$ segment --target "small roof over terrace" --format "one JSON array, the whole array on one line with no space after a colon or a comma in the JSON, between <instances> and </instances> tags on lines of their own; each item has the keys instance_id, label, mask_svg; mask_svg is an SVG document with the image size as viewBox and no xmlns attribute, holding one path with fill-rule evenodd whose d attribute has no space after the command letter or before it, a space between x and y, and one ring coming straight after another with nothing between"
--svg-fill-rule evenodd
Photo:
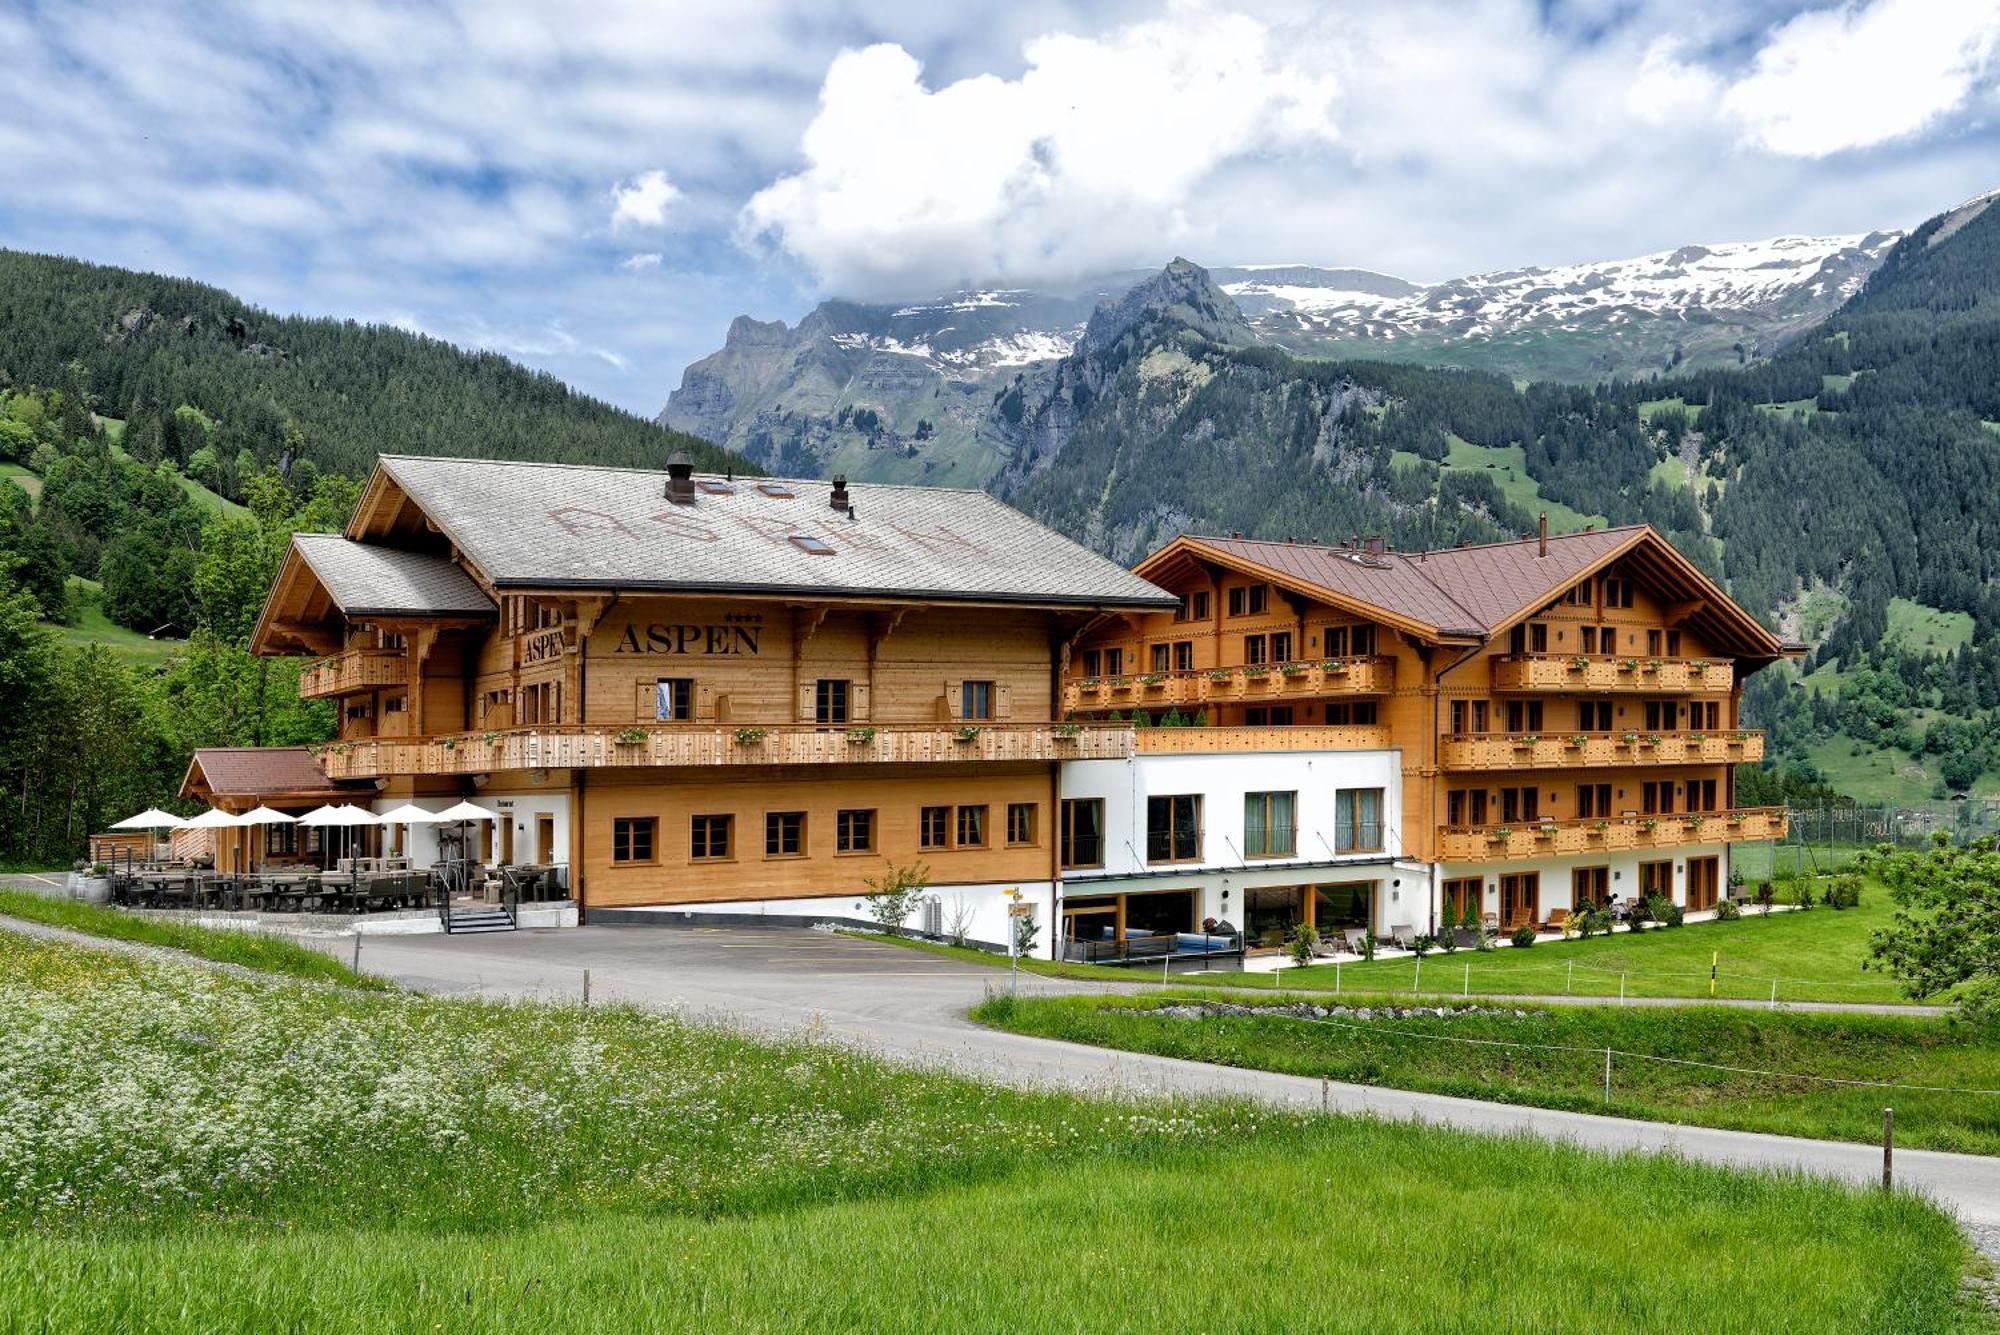
<instances>
[{"instance_id":1,"label":"small roof over terrace","mask_svg":"<svg viewBox=\"0 0 2000 1335\"><path fill-rule=\"evenodd\" d=\"M251 647L257 652L328 652L339 647L339 621L421 619L443 624L472 624L492 620L498 611L494 602L469 574L446 555L365 544L336 534L295 534L260 619Z\"/></svg>"}]
</instances>

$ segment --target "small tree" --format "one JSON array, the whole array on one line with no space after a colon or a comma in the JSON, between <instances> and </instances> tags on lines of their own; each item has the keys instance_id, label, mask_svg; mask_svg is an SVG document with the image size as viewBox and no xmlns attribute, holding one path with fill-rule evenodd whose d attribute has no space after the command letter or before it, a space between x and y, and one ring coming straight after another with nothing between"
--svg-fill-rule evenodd
<instances>
[{"instance_id":1,"label":"small tree","mask_svg":"<svg viewBox=\"0 0 2000 1335\"><path fill-rule=\"evenodd\" d=\"M1287 946L1289 956L1296 967L1305 967L1311 964L1314 958L1315 949L1320 939L1315 927L1309 924L1300 923L1293 932Z\"/></svg>"},{"instance_id":2,"label":"small tree","mask_svg":"<svg viewBox=\"0 0 2000 1335\"><path fill-rule=\"evenodd\" d=\"M1862 855L1861 865L1882 879L1896 907L1890 926L1873 934L1864 967L1889 973L1899 980L1907 997L1920 1002L1956 988L1958 1005L1967 1015L1981 1019L2000 1017L2000 854L1991 835L1954 846L1948 833L1939 830L1928 850L1901 850L1885 845Z\"/></svg>"},{"instance_id":3,"label":"small tree","mask_svg":"<svg viewBox=\"0 0 2000 1335\"><path fill-rule=\"evenodd\" d=\"M869 915L887 930L893 932L900 931L907 920L916 910L928 890L930 870L926 864L919 862L906 865L891 864L881 879L868 879L871 891L866 897Z\"/></svg>"},{"instance_id":4,"label":"small tree","mask_svg":"<svg viewBox=\"0 0 2000 1335\"><path fill-rule=\"evenodd\" d=\"M1040 925L1032 910L1029 914L1011 918L1015 953L1024 958L1033 955L1039 935Z\"/></svg>"},{"instance_id":5,"label":"small tree","mask_svg":"<svg viewBox=\"0 0 2000 1335\"><path fill-rule=\"evenodd\" d=\"M975 907L963 894L953 896L946 918L946 928L951 944L960 947L965 947L975 915Z\"/></svg>"}]
</instances>

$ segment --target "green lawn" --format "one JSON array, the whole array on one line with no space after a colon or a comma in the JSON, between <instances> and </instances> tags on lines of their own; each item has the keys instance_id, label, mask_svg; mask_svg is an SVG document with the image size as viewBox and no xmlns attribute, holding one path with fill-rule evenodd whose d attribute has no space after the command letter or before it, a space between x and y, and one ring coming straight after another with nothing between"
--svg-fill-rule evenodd
<instances>
[{"instance_id":1,"label":"green lawn","mask_svg":"<svg viewBox=\"0 0 2000 1335\"><path fill-rule=\"evenodd\" d=\"M1267 974L1214 976L1226 985L1407 993L1419 987L1428 993L1490 995L1572 994L1616 998L1621 990L1633 997L1707 997L1711 956L1717 958L1717 998L1768 1001L1775 979L1779 1001L1906 1002L1890 977L1860 969L1870 932L1887 924L1892 908L1884 892L1871 884L1860 908L1838 911L1822 906L1806 912L1747 913L1736 922L1712 922L1605 936L1489 951L1432 952L1420 965L1410 957L1283 970L1281 981Z\"/></svg>"},{"instance_id":2,"label":"green lawn","mask_svg":"<svg viewBox=\"0 0 2000 1335\"><path fill-rule=\"evenodd\" d=\"M123 957L0 935L0 1309L22 1330L1131 1330L1157 1327L1193 1286L1201 1329L1682 1331L1693 1311L1730 1330L1993 1330L1959 1288L1974 1258L1943 1213L1913 1197L1398 1124L1288 1116L1239 1104L1088 1100L891 1067L839 1044L757 1041L702 1024L640 1011L359 993Z\"/></svg>"},{"instance_id":3,"label":"green lawn","mask_svg":"<svg viewBox=\"0 0 2000 1335\"><path fill-rule=\"evenodd\" d=\"M111 621L101 608L102 586L97 581L71 576L69 582L78 613L75 625L50 625L63 640L75 645L100 644L117 654L145 666L158 668L182 651L185 642L171 639L154 640L139 632Z\"/></svg>"},{"instance_id":4,"label":"green lawn","mask_svg":"<svg viewBox=\"0 0 2000 1335\"><path fill-rule=\"evenodd\" d=\"M1785 415L1803 419L1813 417L1820 412L1816 399L1802 399L1798 400L1754 405L1761 410L1776 415Z\"/></svg>"},{"instance_id":5,"label":"green lawn","mask_svg":"<svg viewBox=\"0 0 2000 1335\"><path fill-rule=\"evenodd\" d=\"M299 978L379 990L388 986L377 976L358 976L332 955L308 947L287 937L249 931L205 928L177 920L171 913L151 914L91 905L0 887L0 914L105 937L177 949L207 959Z\"/></svg>"},{"instance_id":6,"label":"green lawn","mask_svg":"<svg viewBox=\"0 0 2000 1335\"><path fill-rule=\"evenodd\" d=\"M1665 412L1678 410L1686 414L1690 424L1697 423L1706 406L1701 404L1689 404L1679 397L1671 397L1640 402L1637 409L1640 420L1650 422L1653 418Z\"/></svg>"},{"instance_id":7,"label":"green lawn","mask_svg":"<svg viewBox=\"0 0 2000 1335\"><path fill-rule=\"evenodd\" d=\"M0 479L5 479L25 492L31 501L38 500L41 490L41 479L24 465L13 463L0 463Z\"/></svg>"},{"instance_id":8,"label":"green lawn","mask_svg":"<svg viewBox=\"0 0 2000 1335\"><path fill-rule=\"evenodd\" d=\"M1970 641L1974 632L1974 621L1970 613L1942 611L1901 596L1890 599L1886 609L1885 643L1895 643L1911 651L1921 653L1949 654Z\"/></svg>"},{"instance_id":9,"label":"green lawn","mask_svg":"<svg viewBox=\"0 0 2000 1335\"><path fill-rule=\"evenodd\" d=\"M1533 515L1543 510L1548 512L1552 531L1567 532L1580 530L1587 525L1603 526L1606 522L1602 516L1586 515L1559 501L1544 496L1538 483L1525 469L1525 450L1519 445L1492 447L1475 445L1454 434L1447 434L1448 452L1444 467L1451 470L1482 473L1491 478L1505 499Z\"/></svg>"},{"instance_id":10,"label":"green lawn","mask_svg":"<svg viewBox=\"0 0 2000 1335\"><path fill-rule=\"evenodd\" d=\"M1827 373L1822 375L1822 386L1823 392L1845 393L1851 386L1856 377L1852 374Z\"/></svg>"},{"instance_id":11,"label":"green lawn","mask_svg":"<svg viewBox=\"0 0 2000 1335\"><path fill-rule=\"evenodd\" d=\"M1446 1015L1392 1016L1349 1002L1350 1015L1317 1018L1276 1011L1276 1001L1256 1003L1267 1014L1185 1017L1159 1013L1159 1006L1205 999L1201 992L1147 994L1142 997L994 997L973 1012L976 1019L1014 1032L1187 1059L1480 1099L1808 1137L1880 1143L1883 1106L1894 1106L1899 1144L1941 1150L2000 1155L2000 1096L1833 1085L1804 1077L2000 1092L2000 1034L1953 1020L1919 1016L1766 1014L1726 1008L1554 1007L1516 1017L1447 1009ZM1610 1102L1604 1100L1605 1049L1613 1049ZM1207 1000L1242 1000L1208 992Z\"/></svg>"}]
</instances>

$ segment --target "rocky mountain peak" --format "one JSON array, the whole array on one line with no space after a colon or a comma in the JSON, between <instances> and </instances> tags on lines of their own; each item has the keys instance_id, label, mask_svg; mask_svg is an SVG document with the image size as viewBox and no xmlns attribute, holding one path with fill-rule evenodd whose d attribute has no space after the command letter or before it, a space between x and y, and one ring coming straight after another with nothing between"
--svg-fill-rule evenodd
<instances>
[{"instance_id":1,"label":"rocky mountain peak","mask_svg":"<svg viewBox=\"0 0 2000 1335\"><path fill-rule=\"evenodd\" d=\"M1247 344L1261 341L1233 298L1216 283L1206 268L1178 256L1158 273L1136 284L1121 297L1101 302L1091 316L1080 345L1087 352L1109 347L1134 326L1148 320L1165 320L1182 324L1217 342Z\"/></svg>"}]
</instances>

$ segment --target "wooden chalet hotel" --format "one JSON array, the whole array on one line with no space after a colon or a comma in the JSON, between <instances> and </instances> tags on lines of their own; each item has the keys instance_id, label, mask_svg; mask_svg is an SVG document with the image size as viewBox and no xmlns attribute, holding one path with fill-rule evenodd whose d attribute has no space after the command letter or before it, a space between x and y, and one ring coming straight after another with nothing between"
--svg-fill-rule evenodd
<instances>
[{"instance_id":1,"label":"wooden chalet hotel","mask_svg":"<svg viewBox=\"0 0 2000 1335\"><path fill-rule=\"evenodd\" d=\"M699 476L678 459L665 472L437 458L383 457L345 534L296 537L255 632L258 653L314 656L300 689L339 705L340 738L286 768L288 785L355 792L380 811L409 801L436 809L468 797L506 817L483 849L491 862L567 862L573 897L595 921L736 913L855 919L869 879L916 861L929 867L931 927L968 915L973 940L1004 942L1010 889L1034 906L1040 951L1113 956L1228 922L1255 948L1279 943L1294 924L1388 936L1474 916L1502 929L1554 919L1574 903L1658 892L1699 910L1726 889L1731 845L1781 835L1783 812L1735 807L1731 766L1762 756L1762 736L1736 728L1742 678L1791 651L1645 526L1426 553L1182 536L1126 572L977 491ZM419 861L436 852L431 826L392 835ZM235 794L208 776L217 803L249 806L262 794Z\"/></svg>"}]
</instances>

